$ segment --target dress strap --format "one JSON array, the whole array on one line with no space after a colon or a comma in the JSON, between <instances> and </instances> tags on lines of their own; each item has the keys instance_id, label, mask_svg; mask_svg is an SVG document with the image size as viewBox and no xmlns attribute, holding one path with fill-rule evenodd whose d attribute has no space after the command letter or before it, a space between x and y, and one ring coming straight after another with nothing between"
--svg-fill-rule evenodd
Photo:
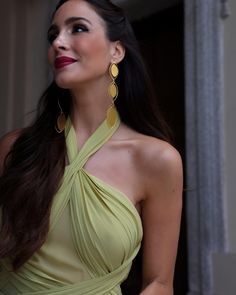
<instances>
[{"instance_id":1,"label":"dress strap","mask_svg":"<svg viewBox=\"0 0 236 295\"><path fill-rule=\"evenodd\" d=\"M66 126L66 138L67 150L69 162L68 169L75 170L77 171L84 166L89 157L93 155L97 151L108 141L118 128L120 124L120 120L118 112L116 110L116 119L114 125L110 127L105 119L101 124L95 131L87 140L80 150L78 152L77 145L76 134L71 121L69 117Z\"/></svg>"},{"instance_id":2,"label":"dress strap","mask_svg":"<svg viewBox=\"0 0 236 295\"><path fill-rule=\"evenodd\" d=\"M62 181L62 183L55 197L51 212L51 222L50 229L51 231L58 219L68 203L71 194L71 190L74 184L76 176L81 170L89 158L105 144L113 135L120 125L120 118L118 113L116 110L116 119L114 125L110 127L105 119L101 124L95 131L88 139L78 152L77 147L76 134L71 121L69 117L66 124L65 132L69 165L66 166L64 175Z\"/></svg>"}]
</instances>

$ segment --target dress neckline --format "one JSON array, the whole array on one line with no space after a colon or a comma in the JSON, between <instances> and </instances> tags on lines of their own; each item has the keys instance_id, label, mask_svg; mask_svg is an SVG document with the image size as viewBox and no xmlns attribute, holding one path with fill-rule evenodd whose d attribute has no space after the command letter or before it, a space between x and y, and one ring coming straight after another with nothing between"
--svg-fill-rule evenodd
<instances>
[{"instance_id":1,"label":"dress neckline","mask_svg":"<svg viewBox=\"0 0 236 295\"><path fill-rule=\"evenodd\" d=\"M65 131L66 143L67 147L68 167L74 163L82 168L85 164L90 156L91 156L97 151L109 140L119 127L121 122L117 110L115 110L116 116L115 123L114 121L113 127L109 125L106 119L99 125L96 129L88 138L79 150L78 147L76 133L74 128L70 117L68 117L66 124Z\"/></svg>"}]
</instances>

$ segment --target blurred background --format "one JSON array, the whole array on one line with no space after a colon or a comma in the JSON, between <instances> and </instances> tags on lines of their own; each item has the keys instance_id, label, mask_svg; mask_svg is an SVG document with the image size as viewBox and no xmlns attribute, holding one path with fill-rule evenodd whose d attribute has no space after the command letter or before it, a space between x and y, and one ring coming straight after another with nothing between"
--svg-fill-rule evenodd
<instances>
[{"instance_id":1,"label":"blurred background","mask_svg":"<svg viewBox=\"0 0 236 295\"><path fill-rule=\"evenodd\" d=\"M119 5L125 8L131 21L155 86L160 107L175 135L175 145L183 157L185 178L184 206L175 276L175 295L236 295L235 271L236 267L236 143L236 101L235 97L236 69L236 2L231 0L114 0ZM57 1L53 0L10 0L1 0L0 13L0 34L1 38L0 55L0 136L9 131L27 125L32 118L38 99L50 81L51 77L47 62L47 45L46 34L50 21L50 16ZM137 294L138 290L140 283L140 257L135 260L134 268L129 279L123 287L125 294Z\"/></svg>"}]
</instances>

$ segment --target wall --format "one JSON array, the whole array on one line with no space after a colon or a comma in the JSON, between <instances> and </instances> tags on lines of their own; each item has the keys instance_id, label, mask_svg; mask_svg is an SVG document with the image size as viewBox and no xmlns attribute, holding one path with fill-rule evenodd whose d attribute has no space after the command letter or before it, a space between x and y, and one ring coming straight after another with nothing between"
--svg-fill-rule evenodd
<instances>
[{"instance_id":1,"label":"wall","mask_svg":"<svg viewBox=\"0 0 236 295\"><path fill-rule=\"evenodd\" d=\"M48 23L48 13L50 5L50 1L42 1L32 0L30 1L4 0L1 2L0 17L1 22L0 31L1 40L0 53L1 58L0 75L0 116L1 120L0 129L0 137L7 131L24 126L30 119L30 115L25 115L34 109L39 98L48 81L48 74L46 50L47 42L45 42Z\"/></svg>"}]
</instances>

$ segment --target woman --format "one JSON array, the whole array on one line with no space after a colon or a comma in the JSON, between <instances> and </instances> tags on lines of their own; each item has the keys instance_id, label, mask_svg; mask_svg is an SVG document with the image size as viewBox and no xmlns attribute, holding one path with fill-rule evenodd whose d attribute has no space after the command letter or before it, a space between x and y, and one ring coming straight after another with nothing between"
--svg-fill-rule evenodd
<instances>
[{"instance_id":1,"label":"woman","mask_svg":"<svg viewBox=\"0 0 236 295\"><path fill-rule=\"evenodd\" d=\"M53 17L48 33L49 47L48 58L54 73L54 80L44 94L39 104L37 117L34 123L27 128L10 133L3 137L0 144L1 174L0 184L1 227L0 255L2 267L0 285L2 294L94 294L121 294L120 285L127 277L133 260L140 248L142 241L142 260L143 280L142 295L173 295L173 277L179 232L182 197L182 169L180 155L168 142L166 127L157 110L147 75L131 28L122 10L107 0L64 0L59 2Z\"/></svg>"}]
</instances>

